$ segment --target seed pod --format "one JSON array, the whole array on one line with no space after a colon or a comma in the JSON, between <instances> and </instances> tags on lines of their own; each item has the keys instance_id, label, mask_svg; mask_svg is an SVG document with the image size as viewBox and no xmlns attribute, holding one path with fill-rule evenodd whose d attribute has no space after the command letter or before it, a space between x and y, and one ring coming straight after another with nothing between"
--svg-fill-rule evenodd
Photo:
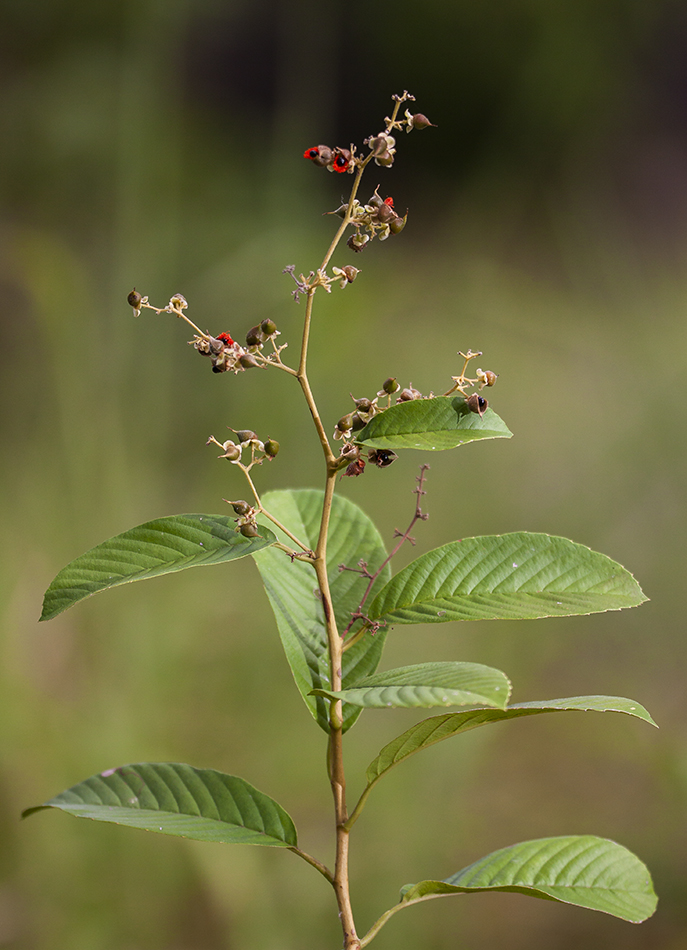
<instances>
[{"instance_id":1,"label":"seed pod","mask_svg":"<svg viewBox=\"0 0 687 950\"><path fill-rule=\"evenodd\" d=\"M375 208L380 208L384 203L380 196L376 193L368 200L367 204Z\"/></svg>"},{"instance_id":2,"label":"seed pod","mask_svg":"<svg viewBox=\"0 0 687 950\"><path fill-rule=\"evenodd\" d=\"M225 345L223 341L218 338L213 338L211 337L208 343L210 354L218 355L224 351Z\"/></svg>"},{"instance_id":3,"label":"seed pod","mask_svg":"<svg viewBox=\"0 0 687 950\"><path fill-rule=\"evenodd\" d=\"M174 308L178 310L182 310L188 308L188 304L186 300L183 295L179 294L174 294L170 300L170 305Z\"/></svg>"},{"instance_id":4,"label":"seed pod","mask_svg":"<svg viewBox=\"0 0 687 950\"><path fill-rule=\"evenodd\" d=\"M389 228L392 234L396 234L400 233L404 228L406 224L407 218L407 212L406 215L402 218L399 216L394 217L389 223Z\"/></svg>"},{"instance_id":5,"label":"seed pod","mask_svg":"<svg viewBox=\"0 0 687 950\"><path fill-rule=\"evenodd\" d=\"M424 129L428 127L436 127L426 116L420 113L418 113L412 116L412 127L420 130Z\"/></svg>"},{"instance_id":6,"label":"seed pod","mask_svg":"<svg viewBox=\"0 0 687 950\"><path fill-rule=\"evenodd\" d=\"M237 430L236 435L240 442L240 443L245 444L253 440L257 440L257 435L251 430Z\"/></svg>"},{"instance_id":7,"label":"seed pod","mask_svg":"<svg viewBox=\"0 0 687 950\"><path fill-rule=\"evenodd\" d=\"M244 369L260 367L261 364L256 361L254 357L250 354L246 353L241 355L238 360L239 363Z\"/></svg>"},{"instance_id":8,"label":"seed pod","mask_svg":"<svg viewBox=\"0 0 687 950\"><path fill-rule=\"evenodd\" d=\"M379 154L375 156L375 164L387 167L392 165L394 160L393 154L389 150L384 150Z\"/></svg>"},{"instance_id":9,"label":"seed pod","mask_svg":"<svg viewBox=\"0 0 687 950\"><path fill-rule=\"evenodd\" d=\"M280 444L275 440L269 439L264 442L264 450L266 455L270 458L274 458L278 453L280 448Z\"/></svg>"},{"instance_id":10,"label":"seed pod","mask_svg":"<svg viewBox=\"0 0 687 950\"><path fill-rule=\"evenodd\" d=\"M337 427L341 432L350 431L352 427L353 423L353 415L354 414L350 413L343 416L337 423Z\"/></svg>"},{"instance_id":11,"label":"seed pod","mask_svg":"<svg viewBox=\"0 0 687 950\"><path fill-rule=\"evenodd\" d=\"M365 413L369 412L372 407L372 403L371 400L365 397L358 399L354 398L354 402L358 411Z\"/></svg>"},{"instance_id":12,"label":"seed pod","mask_svg":"<svg viewBox=\"0 0 687 950\"><path fill-rule=\"evenodd\" d=\"M138 310L143 299L140 293L139 293L134 289L128 294L127 299L128 304L134 309Z\"/></svg>"},{"instance_id":13,"label":"seed pod","mask_svg":"<svg viewBox=\"0 0 687 950\"><path fill-rule=\"evenodd\" d=\"M248 346L257 346L263 344L266 338L260 326L256 325L249 330L246 335L246 342Z\"/></svg>"},{"instance_id":14,"label":"seed pod","mask_svg":"<svg viewBox=\"0 0 687 950\"><path fill-rule=\"evenodd\" d=\"M251 510L251 506L244 500L238 500L230 503L235 513L241 516L246 515Z\"/></svg>"},{"instance_id":15,"label":"seed pod","mask_svg":"<svg viewBox=\"0 0 687 950\"><path fill-rule=\"evenodd\" d=\"M484 371L484 375L486 382L487 387L493 386L496 380L497 376L498 375L491 371Z\"/></svg>"},{"instance_id":16,"label":"seed pod","mask_svg":"<svg viewBox=\"0 0 687 950\"><path fill-rule=\"evenodd\" d=\"M353 443L346 443L341 450L341 456L349 461L354 461L360 457L360 448Z\"/></svg>"},{"instance_id":17,"label":"seed pod","mask_svg":"<svg viewBox=\"0 0 687 950\"><path fill-rule=\"evenodd\" d=\"M360 270L351 265L346 265L340 269L346 277L349 282L353 282L356 278Z\"/></svg>"},{"instance_id":18,"label":"seed pod","mask_svg":"<svg viewBox=\"0 0 687 950\"><path fill-rule=\"evenodd\" d=\"M240 448L232 443L225 443L223 447L224 449L224 454L219 457L225 458L230 462L239 460L241 456L241 452Z\"/></svg>"},{"instance_id":19,"label":"seed pod","mask_svg":"<svg viewBox=\"0 0 687 950\"><path fill-rule=\"evenodd\" d=\"M359 431L364 428L367 423L366 423L357 412L353 414L352 420L351 431Z\"/></svg>"},{"instance_id":20,"label":"seed pod","mask_svg":"<svg viewBox=\"0 0 687 950\"><path fill-rule=\"evenodd\" d=\"M213 363L212 368L213 373L222 373L227 371L228 367L225 361L223 359Z\"/></svg>"},{"instance_id":21,"label":"seed pod","mask_svg":"<svg viewBox=\"0 0 687 950\"><path fill-rule=\"evenodd\" d=\"M267 318L260 323L260 330L264 333L267 338L273 335L277 332L277 327L275 323L271 319Z\"/></svg>"},{"instance_id":22,"label":"seed pod","mask_svg":"<svg viewBox=\"0 0 687 950\"><path fill-rule=\"evenodd\" d=\"M377 220L381 223L387 223L392 219L398 217L392 207L385 203L382 204L377 211Z\"/></svg>"},{"instance_id":23,"label":"seed pod","mask_svg":"<svg viewBox=\"0 0 687 950\"><path fill-rule=\"evenodd\" d=\"M255 523L247 523L240 526L240 531L241 535L247 538L253 538L258 537L258 529Z\"/></svg>"},{"instance_id":24,"label":"seed pod","mask_svg":"<svg viewBox=\"0 0 687 950\"><path fill-rule=\"evenodd\" d=\"M381 468L387 467L398 458L397 454L391 450L374 449L369 451L368 456L368 460L372 463Z\"/></svg>"},{"instance_id":25,"label":"seed pod","mask_svg":"<svg viewBox=\"0 0 687 950\"><path fill-rule=\"evenodd\" d=\"M421 397L421 393L417 390L411 387L409 388L404 388L396 399L400 402L406 401L410 401Z\"/></svg>"},{"instance_id":26,"label":"seed pod","mask_svg":"<svg viewBox=\"0 0 687 950\"><path fill-rule=\"evenodd\" d=\"M399 390L400 386L396 378L390 377L385 380L382 387L383 391L388 394L392 394Z\"/></svg>"},{"instance_id":27,"label":"seed pod","mask_svg":"<svg viewBox=\"0 0 687 950\"><path fill-rule=\"evenodd\" d=\"M488 405L487 399L476 393L472 393L466 400L468 406L471 411L478 414L482 417Z\"/></svg>"},{"instance_id":28,"label":"seed pod","mask_svg":"<svg viewBox=\"0 0 687 950\"><path fill-rule=\"evenodd\" d=\"M320 145L305 150L304 157L310 160L316 165L320 167L325 167L332 161L332 154L331 149L324 145Z\"/></svg>"}]
</instances>

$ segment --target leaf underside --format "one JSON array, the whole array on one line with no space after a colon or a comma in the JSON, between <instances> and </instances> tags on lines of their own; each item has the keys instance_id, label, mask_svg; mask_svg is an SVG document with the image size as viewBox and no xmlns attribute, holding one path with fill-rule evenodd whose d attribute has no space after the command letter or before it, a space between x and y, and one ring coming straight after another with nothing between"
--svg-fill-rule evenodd
<instances>
[{"instance_id":1,"label":"leaf underside","mask_svg":"<svg viewBox=\"0 0 687 950\"><path fill-rule=\"evenodd\" d=\"M373 785L389 770L410 756L439 742L481 726L513 719L555 712L578 711L614 712L623 713L643 720L655 726L655 722L645 708L635 701L621 697L603 696L581 696L544 701L526 702L509 706L505 709L477 709L431 717L412 726L385 746L367 769L366 777L369 786Z\"/></svg>"},{"instance_id":2,"label":"leaf underside","mask_svg":"<svg viewBox=\"0 0 687 950\"><path fill-rule=\"evenodd\" d=\"M59 572L46 592L40 620L49 620L83 599L97 592L123 584L190 568L214 564L250 555L274 543L277 539L269 529L261 528L259 538L245 538L236 531L235 521L226 515L185 514L157 519L135 527L96 546L71 562Z\"/></svg>"},{"instance_id":3,"label":"leaf underside","mask_svg":"<svg viewBox=\"0 0 687 950\"><path fill-rule=\"evenodd\" d=\"M463 662L436 662L415 665L374 674L341 691L318 691L318 693L366 708L409 707L426 707L465 705L485 705L505 708L511 688L508 678L499 670L479 664Z\"/></svg>"},{"instance_id":4,"label":"leaf underside","mask_svg":"<svg viewBox=\"0 0 687 950\"><path fill-rule=\"evenodd\" d=\"M390 624L426 623L489 619L530 619L591 613L635 606L647 599L632 575L619 564L581 544L546 534L519 532L510 534L469 538L447 544L421 556L393 577L377 595L367 611L370 619Z\"/></svg>"},{"instance_id":5,"label":"leaf underside","mask_svg":"<svg viewBox=\"0 0 687 950\"><path fill-rule=\"evenodd\" d=\"M510 438L512 434L503 421L491 408L487 408L482 416L470 410L463 396L455 395L428 398L399 403L373 417L357 436L356 442L368 448L387 449L417 449L435 451L451 449L470 441L493 438Z\"/></svg>"},{"instance_id":6,"label":"leaf underside","mask_svg":"<svg viewBox=\"0 0 687 950\"><path fill-rule=\"evenodd\" d=\"M292 562L279 551L272 549L259 552L255 559L276 618L281 640L297 686L309 710L324 731L329 732L328 713L329 703L323 695L310 695L313 689L326 689L330 686L327 633L322 605L318 596L316 576L311 566L302 562ZM335 494L333 501L327 552L328 575L333 606L339 631L343 631L359 604L368 582L358 571L339 571L340 563L356 569L361 559L367 563L370 572L374 572L387 557L383 541L372 521L356 504ZM263 497L263 506L305 544L316 548L322 510L323 493L318 490L272 491ZM343 685L352 683L375 671L381 657L386 631L381 630L373 635L367 634L343 654ZM361 706L343 705L344 729L350 728L360 714ZM373 593L380 589L390 577L391 570L387 564L373 587ZM277 530L280 539L290 546L294 543Z\"/></svg>"},{"instance_id":7,"label":"leaf underside","mask_svg":"<svg viewBox=\"0 0 687 950\"><path fill-rule=\"evenodd\" d=\"M54 797L42 805L25 810L23 817L47 808L57 808L76 816L135 827L150 831L202 841L282 847L297 846L297 834L292 819L279 804L241 778L209 769L198 769L180 763L140 763L109 770L91 777Z\"/></svg>"},{"instance_id":8,"label":"leaf underside","mask_svg":"<svg viewBox=\"0 0 687 950\"><path fill-rule=\"evenodd\" d=\"M594 836L564 836L527 841L493 852L443 881L426 881L404 887L401 900L406 903L438 896L483 891L507 891L567 903L606 913L637 924L653 915L657 902L648 869L634 854L615 842Z\"/></svg>"}]
</instances>

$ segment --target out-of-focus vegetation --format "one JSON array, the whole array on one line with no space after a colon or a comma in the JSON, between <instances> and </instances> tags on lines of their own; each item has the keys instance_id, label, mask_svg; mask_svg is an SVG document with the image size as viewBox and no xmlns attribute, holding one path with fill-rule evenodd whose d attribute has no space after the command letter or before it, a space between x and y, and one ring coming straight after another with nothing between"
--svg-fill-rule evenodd
<instances>
[{"instance_id":1,"label":"out-of-focus vegetation","mask_svg":"<svg viewBox=\"0 0 687 950\"><path fill-rule=\"evenodd\" d=\"M222 498L243 494L237 474L203 446L208 435L247 426L281 441L282 452L258 477L260 489L320 484L319 451L293 380L277 372L215 377L187 346L188 332L170 317L133 319L124 299L133 285L162 305L179 290L200 327L239 334L270 315L296 350L301 314L280 269L316 267L330 237L340 183L302 160L302 149L319 141L343 145L377 131L392 92L409 88L438 128L403 138L395 168L368 171L364 191L377 185L411 213L404 233L354 259L363 272L354 286L317 301L311 380L331 426L350 405L348 393L372 395L387 375L439 392L458 369L456 350L479 347L500 378L490 398L516 437L432 456L426 504L431 519L418 529L416 552L470 534L526 529L569 536L626 564L652 599L637 611L563 620L396 629L387 640L389 665L424 659L452 657L498 665L513 677L516 701L596 692L632 696L651 709L661 733L623 717L568 716L514 723L445 743L404 765L378 789L356 829L353 873L360 925L364 930L406 882L447 875L489 851L524 838L587 832L622 841L650 865L661 900L656 917L642 926L509 894L431 902L388 924L375 947L675 950L687 941L687 754L685 704L684 570L687 337L687 19L683 5L669 0L438 0L340 4L198 0L5 0L0 17L0 186L2 570L0 574L0 946L28 950L273 950L339 946L334 900L320 877L288 853L188 843L46 813L20 825L19 812L99 770L136 760L184 761L241 775L289 808L307 851L327 855L331 814L321 736L294 689L253 564L243 561L105 593L39 628L41 594L61 565L106 537L166 513L225 510ZM406 452L392 468L345 480L340 489L373 515L387 538L409 519L419 455ZM367 711L347 744L352 793L377 748L417 718L417 713ZM418 807L429 790L438 804L429 817Z\"/></svg>"}]
</instances>

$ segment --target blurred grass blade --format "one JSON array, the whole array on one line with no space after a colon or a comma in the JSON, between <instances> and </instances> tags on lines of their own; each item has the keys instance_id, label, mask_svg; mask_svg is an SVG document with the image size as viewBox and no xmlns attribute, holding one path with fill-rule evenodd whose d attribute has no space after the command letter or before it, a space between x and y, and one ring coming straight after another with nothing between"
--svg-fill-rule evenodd
<instances>
[{"instance_id":1,"label":"blurred grass blade","mask_svg":"<svg viewBox=\"0 0 687 950\"><path fill-rule=\"evenodd\" d=\"M367 611L371 620L394 624L422 623L490 619L532 619L542 617L584 614L636 606L647 599L631 574L610 558L566 539L537 533L518 533L469 538L447 544L423 555L396 574L374 599Z\"/></svg>"},{"instance_id":2,"label":"blurred grass blade","mask_svg":"<svg viewBox=\"0 0 687 950\"><path fill-rule=\"evenodd\" d=\"M316 689L315 693L367 708L408 707L427 707L462 705L483 705L505 707L510 693L511 685L505 674L496 669L479 664L464 662L433 662L404 667L374 674L339 692Z\"/></svg>"},{"instance_id":3,"label":"blurred grass blade","mask_svg":"<svg viewBox=\"0 0 687 950\"><path fill-rule=\"evenodd\" d=\"M434 897L454 894L487 891L515 892L600 911L634 923L642 922L654 913L657 901L648 869L634 854L615 842L594 836L563 836L522 842L492 853L443 881L424 881L414 885L407 885L402 891L402 903L410 903Z\"/></svg>"},{"instance_id":4,"label":"blurred grass blade","mask_svg":"<svg viewBox=\"0 0 687 950\"><path fill-rule=\"evenodd\" d=\"M298 688L306 704L319 725L328 732L328 703L323 695L311 695L313 689L327 689L329 685L329 670L327 634L322 605L317 593L317 582L313 568L307 563L291 561L277 550L263 550L255 558L276 619L284 650ZM362 559L373 573L387 556L384 544L375 525L359 507L345 498L334 495L327 551L327 568L332 601L339 630L343 630L358 606L368 582L358 571L339 571L340 563L355 568ZM317 545L324 494L319 490L271 491L263 497L263 506L299 538L314 549ZM386 631L382 630L373 635L365 635L343 655L343 683L345 687L375 671L381 657ZM361 707L344 705L344 730L349 728L361 713ZM387 565L373 586L373 594L385 584L392 573ZM277 535L288 544L292 543L277 530Z\"/></svg>"},{"instance_id":5,"label":"blurred grass blade","mask_svg":"<svg viewBox=\"0 0 687 950\"><path fill-rule=\"evenodd\" d=\"M481 726L512 719L554 712L576 711L619 712L641 719L655 726L655 722L645 708L635 701L621 697L594 695L515 704L503 709L479 709L438 716L426 719L412 726L385 746L367 769L366 778L370 788L381 776L408 757L439 742Z\"/></svg>"},{"instance_id":6,"label":"blurred grass blade","mask_svg":"<svg viewBox=\"0 0 687 950\"><path fill-rule=\"evenodd\" d=\"M180 763L140 763L109 770L91 777L56 796L44 804L25 810L23 817L47 808L57 808L76 816L135 827L154 832L211 842L288 847L297 846L297 834L292 819L279 804L241 778L209 769L198 769Z\"/></svg>"},{"instance_id":7,"label":"blurred grass blade","mask_svg":"<svg viewBox=\"0 0 687 950\"><path fill-rule=\"evenodd\" d=\"M510 438L512 434L500 417L488 407L482 416L470 410L464 397L456 395L451 397L442 396L399 403L373 417L357 436L356 442L368 448L440 450L451 449L469 441L492 438Z\"/></svg>"},{"instance_id":8,"label":"blurred grass blade","mask_svg":"<svg viewBox=\"0 0 687 950\"><path fill-rule=\"evenodd\" d=\"M274 543L276 539L271 530L261 527L259 538L245 538L237 532L234 520L226 515L186 514L157 519L135 527L96 546L70 563L58 573L46 592L40 620L49 620L88 596L108 588L189 568L214 564L250 555Z\"/></svg>"}]
</instances>

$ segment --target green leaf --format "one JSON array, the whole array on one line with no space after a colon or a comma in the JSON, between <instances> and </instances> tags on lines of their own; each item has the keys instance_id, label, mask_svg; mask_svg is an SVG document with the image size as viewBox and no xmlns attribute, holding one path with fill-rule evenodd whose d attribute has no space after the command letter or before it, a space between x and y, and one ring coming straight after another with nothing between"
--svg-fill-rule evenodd
<instances>
[{"instance_id":1,"label":"green leaf","mask_svg":"<svg viewBox=\"0 0 687 950\"><path fill-rule=\"evenodd\" d=\"M219 563L252 554L274 543L277 539L270 530L261 528L260 537L249 539L237 533L234 520L226 515L186 514L157 519L133 528L100 544L74 560L59 572L46 592L40 620L49 620L81 600L97 592L123 584L189 568Z\"/></svg>"},{"instance_id":2,"label":"green leaf","mask_svg":"<svg viewBox=\"0 0 687 950\"><path fill-rule=\"evenodd\" d=\"M312 566L303 562L291 562L279 550L262 550L255 559L276 618L283 646L297 686L306 704L319 725L328 733L328 703L322 695L311 695L312 689L328 689L329 683L328 643L322 605L317 594L317 580ZM331 596L338 627L342 632L359 604L368 582L359 572L338 570L340 563L356 569L361 559L367 563L370 571L374 573L387 556L381 536L368 516L353 502L335 495L333 499L327 551L327 565ZM315 549L318 538L323 499L321 490L274 491L263 497L263 506L304 543ZM373 634L367 633L343 655L343 683L345 687L375 671L381 657L386 631ZM361 707L343 706L344 729L349 729L361 712ZM391 575L388 564L373 586L372 594L380 589ZM278 531L279 538L292 547L292 542Z\"/></svg>"},{"instance_id":3,"label":"green leaf","mask_svg":"<svg viewBox=\"0 0 687 950\"><path fill-rule=\"evenodd\" d=\"M76 816L135 827L159 833L210 842L263 845L277 847L294 847L298 844L296 830L291 818L281 806L241 778L209 769L198 769L180 763L140 763L109 770L91 777L56 796L44 804L24 811L23 817L46 808L57 808Z\"/></svg>"},{"instance_id":4,"label":"green leaf","mask_svg":"<svg viewBox=\"0 0 687 950\"><path fill-rule=\"evenodd\" d=\"M647 599L630 573L606 556L566 539L543 534L521 532L465 539L447 544L423 555L396 574L374 599L366 612L370 619L391 624L426 623L490 619L529 619L590 613L635 606Z\"/></svg>"},{"instance_id":5,"label":"green leaf","mask_svg":"<svg viewBox=\"0 0 687 950\"><path fill-rule=\"evenodd\" d=\"M369 448L396 449L447 450L473 440L495 438L510 438L512 434L503 421L491 408L487 408L482 416L470 410L463 396L455 395L414 400L397 404L373 417L369 423L359 432L355 442Z\"/></svg>"},{"instance_id":6,"label":"green leaf","mask_svg":"<svg viewBox=\"0 0 687 950\"><path fill-rule=\"evenodd\" d=\"M496 851L442 881L425 881L405 887L402 892L402 903L410 903L435 897L470 892L493 891L515 892L604 912L637 924L653 915L657 901L648 869L634 854L615 842L594 836L563 836L527 841Z\"/></svg>"},{"instance_id":7,"label":"green leaf","mask_svg":"<svg viewBox=\"0 0 687 950\"><path fill-rule=\"evenodd\" d=\"M367 708L406 707L428 707L462 705L483 705L505 707L510 693L511 685L505 674L498 670L480 664L464 662L433 662L398 668L369 676L339 692L320 690L313 691L318 695L323 695Z\"/></svg>"},{"instance_id":8,"label":"green leaf","mask_svg":"<svg viewBox=\"0 0 687 950\"><path fill-rule=\"evenodd\" d=\"M653 719L642 705L630 699L608 696L582 696L575 697L515 704L503 709L478 709L433 717L416 724L387 744L367 769L368 788L375 784L385 773L408 757L443 740L481 726L516 718L555 712L576 711L619 712L641 719L655 726Z\"/></svg>"}]
</instances>

